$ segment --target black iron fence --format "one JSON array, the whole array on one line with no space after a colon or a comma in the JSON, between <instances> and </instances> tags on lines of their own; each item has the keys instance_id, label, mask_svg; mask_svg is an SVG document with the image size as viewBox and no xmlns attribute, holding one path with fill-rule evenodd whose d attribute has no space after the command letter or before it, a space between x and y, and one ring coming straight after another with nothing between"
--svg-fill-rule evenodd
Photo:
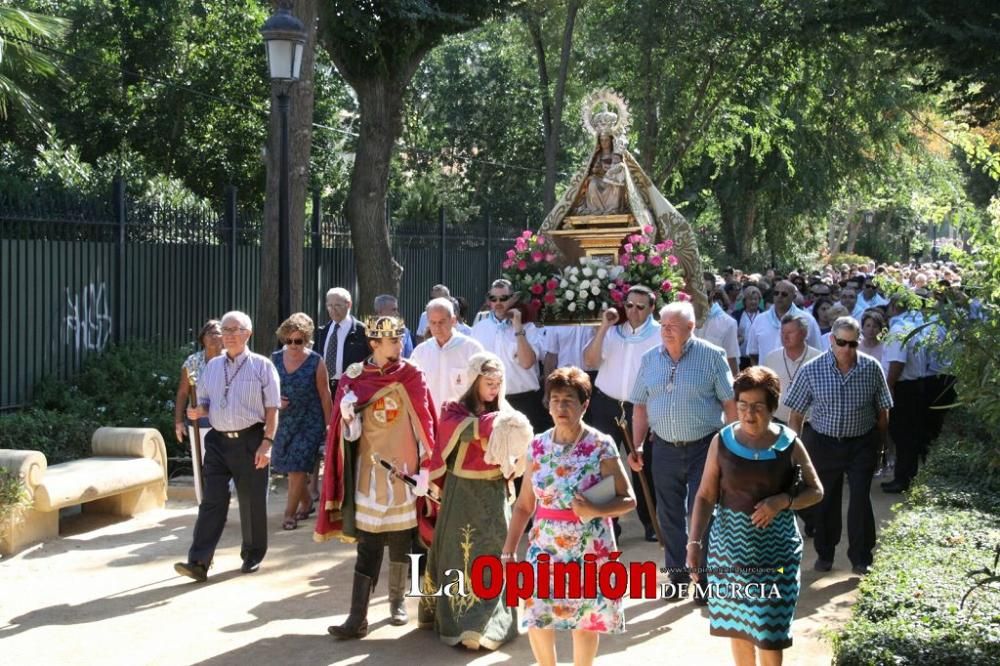
<instances>
[{"instance_id":1,"label":"black iron fence","mask_svg":"<svg viewBox=\"0 0 1000 666\"><path fill-rule=\"evenodd\" d=\"M175 207L132 199L118 181L108 199L92 200L43 192L16 196L0 192L0 387L0 409L13 408L29 402L33 385L45 375L68 376L88 354L99 352L110 343L138 339L159 345L179 346L190 341L203 320L235 308L256 316L260 285L261 211L241 209L234 190L228 191L220 207ZM496 223L487 215L460 225L447 222L442 211L435 220L389 221L394 256L405 267L399 302L404 317L415 325L433 283L447 283L455 296L466 296L473 308L477 307L515 235L525 224ZM315 195L305 241L303 268L303 309L319 323L327 320L323 301L327 288L343 285L357 295L355 259L346 222L339 216L323 214L323 202Z\"/></svg>"}]
</instances>

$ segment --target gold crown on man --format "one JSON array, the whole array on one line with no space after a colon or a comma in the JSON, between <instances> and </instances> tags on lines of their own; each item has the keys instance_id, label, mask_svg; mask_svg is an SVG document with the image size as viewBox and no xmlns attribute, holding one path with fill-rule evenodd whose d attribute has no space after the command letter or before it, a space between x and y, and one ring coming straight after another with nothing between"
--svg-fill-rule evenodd
<instances>
[{"instance_id":1,"label":"gold crown on man","mask_svg":"<svg viewBox=\"0 0 1000 666\"><path fill-rule=\"evenodd\" d=\"M369 316L366 318L365 325L367 329L367 337L371 339L390 338L399 338L405 336L405 324L403 318L387 315L381 316Z\"/></svg>"}]
</instances>

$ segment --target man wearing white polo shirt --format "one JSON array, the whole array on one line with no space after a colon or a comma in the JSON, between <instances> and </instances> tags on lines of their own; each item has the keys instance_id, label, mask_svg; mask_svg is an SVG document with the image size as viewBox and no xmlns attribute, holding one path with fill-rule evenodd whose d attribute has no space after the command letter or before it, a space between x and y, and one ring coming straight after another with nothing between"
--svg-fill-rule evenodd
<instances>
[{"instance_id":1,"label":"man wearing white polo shirt","mask_svg":"<svg viewBox=\"0 0 1000 666\"><path fill-rule=\"evenodd\" d=\"M773 306L755 318L747 336L747 353L754 365L763 361L770 352L781 347L781 319L790 312L805 319L809 327L807 345L821 350L821 333L817 323L810 313L794 305L794 300L797 293L796 287L790 281L784 280L776 284L773 291Z\"/></svg>"},{"instance_id":2,"label":"man wearing white polo shirt","mask_svg":"<svg viewBox=\"0 0 1000 666\"><path fill-rule=\"evenodd\" d=\"M456 317L451 299L446 297L441 297L430 300L425 309L427 331L430 337L415 348L410 359L416 365L424 372L426 382L439 414L444 402L458 400L468 388L466 384L466 369L469 359L475 354L483 351L482 345L477 341L455 330Z\"/></svg>"},{"instance_id":3,"label":"man wearing white polo shirt","mask_svg":"<svg viewBox=\"0 0 1000 666\"><path fill-rule=\"evenodd\" d=\"M646 287L637 284L629 290L624 303L626 320L618 325L618 311L611 309L605 311L594 339L584 350L584 363L591 367L598 367L598 373L591 401L590 424L602 432L611 435L621 447L622 434L615 420L624 411L631 432L633 404L628 399L640 367L643 354L660 344L659 329L652 315L656 295ZM656 541L652 520L655 515L655 507L648 507L638 492L637 513L645 529L646 541ZM651 456L653 447L646 447L646 462L643 472L652 493L653 487ZM633 487L640 487L638 472L633 471Z\"/></svg>"},{"instance_id":4,"label":"man wearing white polo shirt","mask_svg":"<svg viewBox=\"0 0 1000 666\"><path fill-rule=\"evenodd\" d=\"M542 395L540 389L538 363L545 351L543 335L532 323L523 323L521 311L516 307L517 297L509 280L499 279L492 283L488 296L490 312L473 326L472 336L488 351L498 356L504 364L507 394L506 398L513 408L527 416L535 432L540 433L551 427L551 420L542 404Z\"/></svg>"}]
</instances>

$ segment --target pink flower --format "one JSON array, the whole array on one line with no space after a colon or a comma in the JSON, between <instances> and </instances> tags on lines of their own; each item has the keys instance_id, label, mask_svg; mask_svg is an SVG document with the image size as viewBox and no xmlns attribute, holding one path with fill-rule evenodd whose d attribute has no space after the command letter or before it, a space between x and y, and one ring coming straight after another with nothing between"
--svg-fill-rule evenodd
<instances>
[{"instance_id":1,"label":"pink flower","mask_svg":"<svg viewBox=\"0 0 1000 666\"><path fill-rule=\"evenodd\" d=\"M625 283L625 279L620 277L615 280L615 284L620 287L624 287Z\"/></svg>"},{"instance_id":2,"label":"pink flower","mask_svg":"<svg viewBox=\"0 0 1000 666\"><path fill-rule=\"evenodd\" d=\"M530 290L532 294L536 295L540 295L544 290L543 286L539 283L531 285Z\"/></svg>"},{"instance_id":3,"label":"pink flower","mask_svg":"<svg viewBox=\"0 0 1000 666\"><path fill-rule=\"evenodd\" d=\"M672 266L676 266L678 263L677 257L673 255L669 255L667 259L668 263Z\"/></svg>"},{"instance_id":4,"label":"pink flower","mask_svg":"<svg viewBox=\"0 0 1000 666\"><path fill-rule=\"evenodd\" d=\"M629 236L628 240L632 243L638 243L642 242L642 238L640 235L634 234L630 236Z\"/></svg>"},{"instance_id":5,"label":"pink flower","mask_svg":"<svg viewBox=\"0 0 1000 666\"><path fill-rule=\"evenodd\" d=\"M530 230L526 230L522 233L521 238L527 239L531 237L533 235L531 231Z\"/></svg>"},{"instance_id":6,"label":"pink flower","mask_svg":"<svg viewBox=\"0 0 1000 666\"><path fill-rule=\"evenodd\" d=\"M655 245L655 250L659 252L662 252L669 248L667 246L665 242L662 242Z\"/></svg>"},{"instance_id":7,"label":"pink flower","mask_svg":"<svg viewBox=\"0 0 1000 666\"><path fill-rule=\"evenodd\" d=\"M646 234L650 234L654 232L654 227L651 225L645 225L643 228L643 232Z\"/></svg>"},{"instance_id":8,"label":"pink flower","mask_svg":"<svg viewBox=\"0 0 1000 666\"><path fill-rule=\"evenodd\" d=\"M661 291L668 292L672 290L673 286L671 282L672 281L666 280L661 283Z\"/></svg>"},{"instance_id":9,"label":"pink flower","mask_svg":"<svg viewBox=\"0 0 1000 666\"><path fill-rule=\"evenodd\" d=\"M650 257L649 262L652 265L658 267L662 265L663 261L662 257L658 255L654 255Z\"/></svg>"},{"instance_id":10,"label":"pink flower","mask_svg":"<svg viewBox=\"0 0 1000 666\"><path fill-rule=\"evenodd\" d=\"M512 268L513 264L514 263L512 259L506 259L502 264L502 268L507 269Z\"/></svg>"},{"instance_id":11,"label":"pink flower","mask_svg":"<svg viewBox=\"0 0 1000 666\"><path fill-rule=\"evenodd\" d=\"M631 257L630 255L626 253L626 254L621 254L619 263L623 266L627 266L631 261Z\"/></svg>"},{"instance_id":12,"label":"pink flower","mask_svg":"<svg viewBox=\"0 0 1000 666\"><path fill-rule=\"evenodd\" d=\"M690 301L691 297L685 292L681 291L679 291L677 295L677 299L680 301Z\"/></svg>"},{"instance_id":13,"label":"pink flower","mask_svg":"<svg viewBox=\"0 0 1000 666\"><path fill-rule=\"evenodd\" d=\"M542 261L544 257L543 253L539 251L536 251L531 254L532 261L536 262L536 263Z\"/></svg>"},{"instance_id":14,"label":"pink flower","mask_svg":"<svg viewBox=\"0 0 1000 666\"><path fill-rule=\"evenodd\" d=\"M668 239L664 241L665 250L666 249L670 249L672 248L674 244L672 240Z\"/></svg>"},{"instance_id":15,"label":"pink flower","mask_svg":"<svg viewBox=\"0 0 1000 666\"><path fill-rule=\"evenodd\" d=\"M635 255L634 259L636 263L641 264L645 263L646 258L645 255L639 254Z\"/></svg>"},{"instance_id":16,"label":"pink flower","mask_svg":"<svg viewBox=\"0 0 1000 666\"><path fill-rule=\"evenodd\" d=\"M545 256L545 261L549 263L553 262L556 258L556 255L553 253L547 253Z\"/></svg>"},{"instance_id":17,"label":"pink flower","mask_svg":"<svg viewBox=\"0 0 1000 666\"><path fill-rule=\"evenodd\" d=\"M624 296L622 292L615 290L610 293L612 300L616 303L620 303L624 301Z\"/></svg>"},{"instance_id":18,"label":"pink flower","mask_svg":"<svg viewBox=\"0 0 1000 666\"><path fill-rule=\"evenodd\" d=\"M548 291L543 298L543 299L546 304L553 304L556 300L556 294L552 291Z\"/></svg>"},{"instance_id":19,"label":"pink flower","mask_svg":"<svg viewBox=\"0 0 1000 666\"><path fill-rule=\"evenodd\" d=\"M626 253L632 253L633 251L633 244L629 243L628 243L623 246L623 248Z\"/></svg>"},{"instance_id":20,"label":"pink flower","mask_svg":"<svg viewBox=\"0 0 1000 666\"><path fill-rule=\"evenodd\" d=\"M522 260L517 263L517 268L522 271L526 270L527 268L527 262L523 260Z\"/></svg>"},{"instance_id":21,"label":"pink flower","mask_svg":"<svg viewBox=\"0 0 1000 666\"><path fill-rule=\"evenodd\" d=\"M527 245L526 241L522 238L518 238L515 243L515 247L518 252L522 252L527 249Z\"/></svg>"},{"instance_id":22,"label":"pink flower","mask_svg":"<svg viewBox=\"0 0 1000 666\"><path fill-rule=\"evenodd\" d=\"M541 308L542 304L540 300L535 298L530 301L530 306L532 310L537 311Z\"/></svg>"},{"instance_id":23,"label":"pink flower","mask_svg":"<svg viewBox=\"0 0 1000 666\"><path fill-rule=\"evenodd\" d=\"M546 286L548 290L555 290L559 285L559 280L555 278L551 278L546 282Z\"/></svg>"},{"instance_id":24,"label":"pink flower","mask_svg":"<svg viewBox=\"0 0 1000 666\"><path fill-rule=\"evenodd\" d=\"M537 245L541 246L545 244L545 238L542 236L538 236L535 241Z\"/></svg>"}]
</instances>

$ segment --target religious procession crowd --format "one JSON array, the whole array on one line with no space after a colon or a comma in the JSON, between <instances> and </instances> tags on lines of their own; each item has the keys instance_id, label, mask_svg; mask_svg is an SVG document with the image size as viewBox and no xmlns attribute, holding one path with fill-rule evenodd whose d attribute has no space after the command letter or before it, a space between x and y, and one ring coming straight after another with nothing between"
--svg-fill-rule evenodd
<instances>
[{"instance_id":1,"label":"religious procession crowd","mask_svg":"<svg viewBox=\"0 0 1000 666\"><path fill-rule=\"evenodd\" d=\"M267 550L266 496L269 472L287 474L289 491L281 526L291 531L316 512L315 538L357 542L349 616L328 631L339 639L364 637L368 629L368 605L387 549L391 623L407 624L406 594L412 587L429 593L420 599L418 622L451 646L494 649L518 636L517 608L507 607L502 597L429 596L447 582L449 571L468 572L477 556L516 562L527 532L526 562L606 563L618 554L619 517L635 509L646 541L661 542L670 583L663 596L677 601L693 590L695 603L709 608L711 635L730 637L735 663L778 663L791 638L804 547L796 514L814 545L816 571L830 571L842 536L842 480L848 479L847 553L855 575L867 573L877 536L869 488L875 475L895 471L882 490L893 494L907 490L946 413L931 407L953 403L953 378L935 346L942 327L926 326L909 296L961 295L960 276L952 265L891 266L868 264L804 272L749 274L733 269L703 275L711 307L698 327L692 303L678 300L657 310L658 294L643 285L631 286L622 305L603 312L598 326L543 326L527 321L509 281L493 281L481 311L467 324L465 305L437 284L414 332L403 325L395 297L379 296L365 324L353 317L351 292L335 287L326 294L329 322L318 327L301 312L288 318L277 331L282 347L268 358L247 349L253 323L240 311L206 323L199 338L204 349L186 360L175 404L178 440L196 423L204 443L203 487L192 545L176 571L198 581L206 580L228 511L232 484L239 499L244 574L258 570ZM592 663L600 634L625 631L622 600L598 592L586 599L532 594L519 609L538 663L556 664L555 629L573 632L574 663ZM777 589L780 595L714 595L711 590L751 584ZM420 582L408 579L418 560Z\"/></svg>"}]
</instances>

